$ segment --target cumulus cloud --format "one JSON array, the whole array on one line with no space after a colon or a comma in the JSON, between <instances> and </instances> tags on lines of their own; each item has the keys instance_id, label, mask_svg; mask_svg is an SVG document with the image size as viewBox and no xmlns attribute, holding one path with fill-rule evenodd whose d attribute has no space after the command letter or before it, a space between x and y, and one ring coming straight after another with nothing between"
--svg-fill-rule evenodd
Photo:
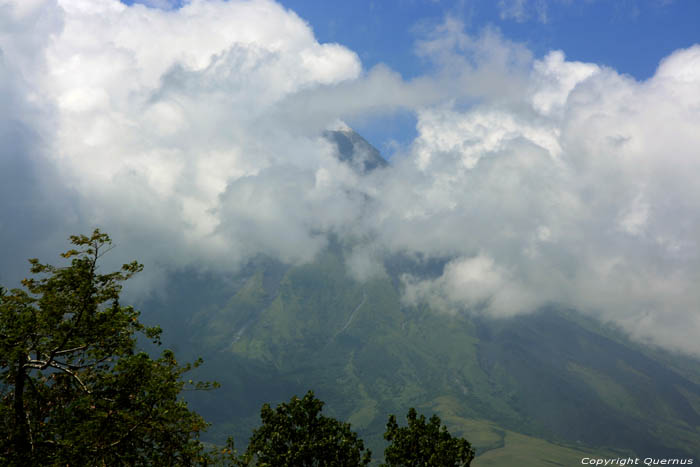
<instances>
[{"instance_id":1,"label":"cumulus cloud","mask_svg":"<svg viewBox=\"0 0 700 467\"><path fill-rule=\"evenodd\" d=\"M396 204L406 202L395 219L384 213L390 225L401 225L401 229L379 228L392 236L384 242L407 250L455 256L438 279L405 278L408 302L426 301L442 308L474 307L496 314L523 312L551 303L574 307L622 325L636 337L680 349L699 351L692 337L698 330L700 295L693 286L700 278L698 188L694 181L700 173L695 127L699 122L700 46L678 51L663 61L653 77L644 83L594 65L567 62L559 51L532 62L529 92L523 93L521 102L495 105L489 102L460 111L451 107L418 112L418 135L412 153L398 169L412 174L410 189L392 179L386 189Z\"/></svg>"},{"instance_id":2,"label":"cumulus cloud","mask_svg":"<svg viewBox=\"0 0 700 467\"><path fill-rule=\"evenodd\" d=\"M1 0L0 5L0 98L6 111L0 118L3 153L0 162L0 242L17 246L10 254L23 258L63 244L55 239L99 225L116 237L122 254L147 262L147 271L164 271L186 266L232 270L261 252L293 264L312 260L334 233L348 248L348 270L360 281L385 274L383 258L398 254L447 259L443 271L435 277L401 276L405 304L424 302L443 312L473 311L503 316L532 311L549 303L575 308L618 324L637 338L699 354L700 254L697 237L700 230L700 160L695 149L700 142L700 45L677 51L662 61L655 75L643 83L599 65L569 61L558 50L536 59L525 46L508 41L492 28L472 35L451 18L416 43L416 53L433 65L433 73L408 81L383 64L366 71L355 53L339 44L320 44L304 20L270 0L230 1L191 0L175 10L152 3L127 6L115 0ZM390 166L364 174L339 161L322 131L347 119L399 111L415 113L418 136L405 152L394 155ZM2 259L6 277L16 271L16 262Z\"/></svg>"},{"instance_id":3,"label":"cumulus cloud","mask_svg":"<svg viewBox=\"0 0 700 467\"><path fill-rule=\"evenodd\" d=\"M497 265L493 259L482 254L471 257L458 258L446 264L443 274L438 279L417 280L409 274L404 274L402 278L405 288L404 301L410 304L422 301L439 310L446 311L463 308L479 310L485 309L495 316L504 317L513 315L536 306L542 303L535 290L528 289L510 272Z\"/></svg>"},{"instance_id":4,"label":"cumulus cloud","mask_svg":"<svg viewBox=\"0 0 700 467\"><path fill-rule=\"evenodd\" d=\"M280 166L300 167L302 177L314 176L330 148L317 136L321 127L291 133L269 116L271 107L289 95L322 85L333 85L358 76L362 68L354 52L336 44L318 44L306 22L272 1L235 2L193 1L171 12L138 4L128 7L115 0L84 1L66 0L37 2L3 2L3 6L9 13L0 46L11 69L7 94L21 95L46 115L33 120L26 112L19 112L45 140L44 147L25 150L19 158L24 164L30 155L43 158L32 169L46 165L56 167L61 185L77 194L83 224L75 226L76 230L97 223L119 238L136 239L135 255L173 265L220 257L222 248L235 260L258 252L240 244L260 230L261 223L247 222L239 229L241 238L218 240L223 231L232 234L220 217L234 210L219 203L248 179L275 191ZM19 167L5 172L9 178L25 170ZM15 89L21 84L26 90L21 94ZM294 180L289 172L286 181Z\"/></svg>"}]
</instances>

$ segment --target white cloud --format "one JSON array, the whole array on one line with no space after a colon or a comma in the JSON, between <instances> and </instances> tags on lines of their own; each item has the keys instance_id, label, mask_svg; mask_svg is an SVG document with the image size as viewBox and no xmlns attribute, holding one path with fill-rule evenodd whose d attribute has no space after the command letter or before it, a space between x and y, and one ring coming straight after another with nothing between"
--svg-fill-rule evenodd
<instances>
[{"instance_id":1,"label":"white cloud","mask_svg":"<svg viewBox=\"0 0 700 467\"><path fill-rule=\"evenodd\" d=\"M501 20L513 20L520 23L526 22L533 16L541 23L548 23L548 11L547 0L537 0L533 1L527 0L499 0L498 5Z\"/></svg>"},{"instance_id":2,"label":"white cloud","mask_svg":"<svg viewBox=\"0 0 700 467\"><path fill-rule=\"evenodd\" d=\"M222 220L214 213L227 211L218 205L228 186L241 177L255 177L259 184L276 183L269 168L281 164L302 167L302 176L313 174L328 148L320 140L260 124L260 118L285 96L321 85L330 85L357 77L362 69L355 53L335 44L318 44L307 24L272 1L259 0L250 2L192 1L177 11L163 11L139 5L128 7L115 0L86 1L62 0L31 9L23 1L7 5L17 17L1 44L4 54L26 80L31 92L51 116L44 157L59 168L63 182L78 192L86 222L100 224L117 234L141 230L140 241L150 243L135 249L153 258L149 250L177 264L197 257L206 238L213 235ZM27 63L22 47L32 50L33 63ZM296 148L299 161L287 148ZM173 248L185 253L172 256ZM21 28L33 32L24 37ZM305 250L297 244L289 248Z\"/></svg>"},{"instance_id":3,"label":"white cloud","mask_svg":"<svg viewBox=\"0 0 700 467\"><path fill-rule=\"evenodd\" d=\"M499 0L498 5L500 12L501 19L513 19L519 22L524 22L528 17L526 9L526 0Z\"/></svg>"},{"instance_id":4,"label":"white cloud","mask_svg":"<svg viewBox=\"0 0 700 467\"><path fill-rule=\"evenodd\" d=\"M291 262L309 261L325 245L330 232L354 247L347 260L350 271L360 280L382 274L382 255L400 253L450 259L441 276L433 278L404 277L406 302L426 301L446 311L473 308L500 316L531 311L546 303L559 303L616 322L638 338L700 354L699 334L700 224L700 158L700 45L676 52L662 62L654 77L641 83L602 66L568 61L560 51L536 60L524 46L510 42L492 28L472 36L450 18L415 46L418 53L434 65L434 72L409 82L383 65L364 71L356 54L337 44L318 44L306 22L269 0L194 1L170 11L109 0L1 1L0 11L6 20L0 25L0 98L7 112L0 116L4 152L0 164L0 241L20 245L10 253L18 258L56 252L57 239L99 225L116 237L122 255L140 258L152 272L187 266L232 269L260 252ZM345 118L390 113L399 109L416 114L418 136L407 152L395 155L391 166L363 176L332 157L332 146L320 136L323 129ZM15 269L18 261L4 259L4 274Z\"/></svg>"},{"instance_id":5,"label":"white cloud","mask_svg":"<svg viewBox=\"0 0 700 467\"><path fill-rule=\"evenodd\" d=\"M347 268L352 277L361 282L387 276L383 263L384 261L383 252L364 244L361 243L354 247L346 259Z\"/></svg>"},{"instance_id":6,"label":"white cloud","mask_svg":"<svg viewBox=\"0 0 700 467\"><path fill-rule=\"evenodd\" d=\"M133 3L142 4L152 8L156 8L164 10L170 10L179 6L179 2L176 0L137 0Z\"/></svg>"},{"instance_id":7,"label":"white cloud","mask_svg":"<svg viewBox=\"0 0 700 467\"><path fill-rule=\"evenodd\" d=\"M607 69L585 64L566 62L559 51L532 63L529 91L518 101L485 103L465 109L433 108L418 113L418 135L412 153L395 169L404 175L388 180L383 190L387 202L378 231L387 234L382 241L398 250L457 257L438 279L406 278L406 299L410 302L422 300L444 309L476 308L498 315L532 310L549 303L571 306L620 324L636 337L674 348L700 352L691 336L699 332L697 313L700 297L694 285L700 278L700 192L695 181L700 173L700 161L696 149L700 135L694 130L700 122L698 46L677 52L662 62L654 78L641 83Z\"/></svg>"},{"instance_id":8,"label":"white cloud","mask_svg":"<svg viewBox=\"0 0 700 467\"><path fill-rule=\"evenodd\" d=\"M415 304L422 301L427 302L434 308L448 312L455 309L484 309L496 316L502 317L530 311L541 302L534 290L528 290L508 271L498 266L492 258L479 254L473 257L458 258L450 262L445 266L443 274L438 279L419 280L406 273L402 278L405 288L404 301L409 304Z\"/></svg>"}]
</instances>

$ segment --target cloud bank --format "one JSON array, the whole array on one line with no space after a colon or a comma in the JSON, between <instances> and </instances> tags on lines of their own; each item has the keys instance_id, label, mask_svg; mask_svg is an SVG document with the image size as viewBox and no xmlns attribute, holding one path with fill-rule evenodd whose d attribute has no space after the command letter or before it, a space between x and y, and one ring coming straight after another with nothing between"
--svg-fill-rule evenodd
<instances>
[{"instance_id":1,"label":"cloud bank","mask_svg":"<svg viewBox=\"0 0 700 467\"><path fill-rule=\"evenodd\" d=\"M128 7L114 0L0 0L0 143L0 241L9 247L0 273L13 278L28 255L52 256L67 235L99 225L116 239L122 255L138 257L153 274L187 266L232 271L260 252L291 263L309 261L324 247L331 232L353 246L347 265L361 279L382 273L383 258L394 253L450 259L439 278L403 277L405 303L426 302L449 313L469 308L499 316L530 312L550 303L573 307L619 325L636 338L700 355L700 248L700 152L700 45L678 50L661 62L654 76L643 83L596 64L571 62L558 50L539 58L489 28L471 35L450 18L416 44L416 53L433 65L433 73L408 81L384 65L366 71L355 53L339 44L320 44L304 20L270 0L192 1L170 11L139 4ZM391 166L363 175L337 160L322 131L349 118L388 115L398 110L415 113L418 136L407 150L393 156Z\"/></svg>"}]
</instances>

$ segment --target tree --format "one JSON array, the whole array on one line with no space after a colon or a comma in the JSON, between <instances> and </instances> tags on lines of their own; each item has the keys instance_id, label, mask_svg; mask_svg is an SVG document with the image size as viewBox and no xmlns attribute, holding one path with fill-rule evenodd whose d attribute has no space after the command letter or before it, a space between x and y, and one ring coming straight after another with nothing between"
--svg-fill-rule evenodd
<instances>
[{"instance_id":1,"label":"tree","mask_svg":"<svg viewBox=\"0 0 700 467\"><path fill-rule=\"evenodd\" d=\"M71 236L73 248L61 256L72 261L69 266L57 267L31 259L31 271L36 277L22 280L24 289L0 290L0 438L0 465L186 465L206 463L210 460L197 436L208 425L199 415L189 410L179 393L184 389L183 374L202 362L180 366L171 351L165 350L157 360L137 350L137 335L141 334L160 345L160 328L143 326L135 309L121 305L119 300L123 282L143 269L136 261L123 265L120 271L103 274L99 271L100 258L111 249L111 239L96 229L91 236ZM187 386L197 390L215 386L208 383L194 383L190 380Z\"/></svg>"},{"instance_id":2,"label":"tree","mask_svg":"<svg viewBox=\"0 0 700 467\"><path fill-rule=\"evenodd\" d=\"M384 437L390 444L385 450L385 466L403 466L408 467L431 466L469 466L474 456L474 452L468 440L453 437L441 423L439 417L433 415L427 424L424 414L418 417L415 408L410 408L407 416L408 426L399 428L394 415L390 415Z\"/></svg>"},{"instance_id":3,"label":"tree","mask_svg":"<svg viewBox=\"0 0 700 467\"><path fill-rule=\"evenodd\" d=\"M273 410L269 404L264 404L261 410L262 425L253 431L244 459L245 466L251 463L260 467L267 466L279 467L342 466L347 467L368 465L371 459L371 452L364 449L364 443L350 428L350 424L340 422L335 419L321 415L323 402L315 398L313 392L309 391L303 398L293 397L289 403L282 403Z\"/></svg>"}]
</instances>

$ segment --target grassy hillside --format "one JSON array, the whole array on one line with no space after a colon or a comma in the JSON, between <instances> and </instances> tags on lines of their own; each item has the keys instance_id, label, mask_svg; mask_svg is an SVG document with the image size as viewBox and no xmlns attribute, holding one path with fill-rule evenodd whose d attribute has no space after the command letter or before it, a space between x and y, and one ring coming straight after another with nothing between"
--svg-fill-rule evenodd
<instances>
[{"instance_id":1,"label":"grassy hillside","mask_svg":"<svg viewBox=\"0 0 700 467\"><path fill-rule=\"evenodd\" d=\"M326 404L328 414L351 422L377 454L383 451L382 433L389 413L402 417L412 405L427 414L437 412L452 431L468 438L480 454L475 465L530 465L571 465L588 453L614 452L656 457L700 456L700 365L695 361L629 342L622 334L571 311L551 309L506 320L494 320L462 313L442 314L423 306L402 307L396 274L413 267L408 260L388 268L392 275L360 284L347 276L340 249L330 249L314 263L296 267L260 260L238 276L223 281L181 275L167 300L145 305L154 322L168 313L165 336L174 335L183 354L204 356L203 377L221 381L223 388L192 401L213 424L212 435L217 440L233 432L240 446L258 423L258 411L263 402L278 402L312 388Z\"/></svg>"}]
</instances>

